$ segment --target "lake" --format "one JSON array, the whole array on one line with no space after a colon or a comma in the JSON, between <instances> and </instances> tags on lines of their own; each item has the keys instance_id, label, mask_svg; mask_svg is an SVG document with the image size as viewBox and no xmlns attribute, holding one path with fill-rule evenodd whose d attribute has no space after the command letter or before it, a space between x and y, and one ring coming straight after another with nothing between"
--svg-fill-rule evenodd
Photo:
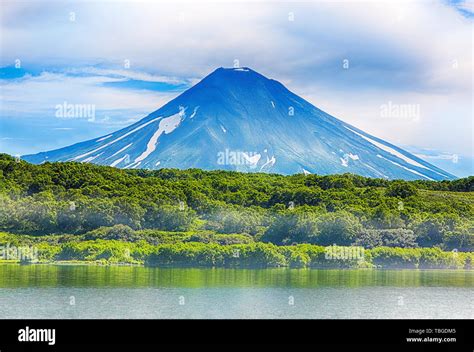
<instances>
[{"instance_id":1,"label":"lake","mask_svg":"<svg viewBox=\"0 0 474 352\"><path fill-rule=\"evenodd\" d=\"M205 269L181 268L148 268L136 266L44 265L31 265L1 264L0 269L0 318L7 318L167 318L320 318L325 319L386 318L474 318L474 271L454 270L374 270L368 269L348 270L284 269Z\"/></svg>"}]
</instances>

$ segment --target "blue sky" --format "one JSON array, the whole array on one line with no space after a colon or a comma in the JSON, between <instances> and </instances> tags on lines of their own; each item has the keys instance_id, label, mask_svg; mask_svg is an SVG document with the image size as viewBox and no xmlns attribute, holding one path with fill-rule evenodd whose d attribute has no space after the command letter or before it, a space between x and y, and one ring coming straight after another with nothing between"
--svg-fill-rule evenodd
<instances>
[{"instance_id":1,"label":"blue sky","mask_svg":"<svg viewBox=\"0 0 474 352\"><path fill-rule=\"evenodd\" d=\"M105 134L138 120L179 94L217 67L231 67L236 61L284 84L291 90L325 111L370 133L400 146L457 175L474 175L472 58L473 1L353 1L329 2L241 1L212 3L189 1L124 2L126 1L47 1L3 2L0 17L0 75L1 93L0 116L0 152L23 154L53 149ZM59 118L55 115L56 105L65 103L95 106L95 118ZM387 106L417 106L420 116L385 115L380 112Z\"/></svg>"}]
</instances>

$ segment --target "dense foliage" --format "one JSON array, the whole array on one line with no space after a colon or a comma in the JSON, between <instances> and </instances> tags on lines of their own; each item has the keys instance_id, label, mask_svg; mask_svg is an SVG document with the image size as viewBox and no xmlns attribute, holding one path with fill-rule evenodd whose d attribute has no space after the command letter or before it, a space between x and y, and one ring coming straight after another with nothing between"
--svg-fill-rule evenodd
<instances>
[{"instance_id":1,"label":"dense foliage","mask_svg":"<svg viewBox=\"0 0 474 352\"><path fill-rule=\"evenodd\" d=\"M367 248L384 247L438 247L444 250L474 251L474 177L450 181L394 181L366 178L350 174L325 176L300 174L291 176L257 173L248 174L239 172L165 169L155 171L143 170L125 170L75 162L34 165L0 154L0 230L18 234L38 236L74 243L93 240L117 240L137 243L143 241L149 245L168 244L177 246L181 243L192 242L257 246L261 242L283 245L308 243L321 246L338 245L359 245ZM293 254L293 262L307 263L308 254Z\"/></svg>"},{"instance_id":2,"label":"dense foliage","mask_svg":"<svg viewBox=\"0 0 474 352\"><path fill-rule=\"evenodd\" d=\"M318 268L368 268L374 267L389 268L438 268L471 269L474 261L474 253L469 252L443 251L438 248L405 248L379 247L366 251L362 247L332 246L326 247L308 244L302 244L290 246L280 246L265 243L223 244L212 242L193 241L168 243L153 245L144 240L131 242L113 239L76 240L72 237L61 237L58 241L53 238L58 236L37 237L0 233L0 245L4 251L7 246L21 246L28 248L37 248L38 255L35 261L43 262L60 261L84 261L105 264L119 263L142 264L149 266L233 267L263 268L267 267ZM10 255L8 259L22 259L14 257Z\"/></svg>"}]
</instances>

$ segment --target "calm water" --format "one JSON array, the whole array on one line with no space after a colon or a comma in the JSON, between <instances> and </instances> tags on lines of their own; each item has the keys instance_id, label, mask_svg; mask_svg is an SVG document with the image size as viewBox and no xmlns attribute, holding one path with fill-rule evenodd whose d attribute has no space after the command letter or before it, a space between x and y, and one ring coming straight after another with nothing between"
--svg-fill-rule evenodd
<instances>
[{"instance_id":1,"label":"calm water","mask_svg":"<svg viewBox=\"0 0 474 352\"><path fill-rule=\"evenodd\" d=\"M453 271L435 270L425 271L403 270L347 270L277 269L250 270L238 269L165 269L133 267L70 266L38 265L23 266L6 264L0 266L0 318L342 318L474 318L474 271Z\"/></svg>"}]
</instances>

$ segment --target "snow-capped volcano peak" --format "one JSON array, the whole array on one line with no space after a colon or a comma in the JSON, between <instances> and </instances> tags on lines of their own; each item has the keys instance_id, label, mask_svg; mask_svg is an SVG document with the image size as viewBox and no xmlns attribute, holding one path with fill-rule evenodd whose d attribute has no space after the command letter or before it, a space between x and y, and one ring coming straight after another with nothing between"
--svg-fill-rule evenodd
<instances>
[{"instance_id":1,"label":"snow-capped volcano peak","mask_svg":"<svg viewBox=\"0 0 474 352\"><path fill-rule=\"evenodd\" d=\"M277 81L270 79L247 67L229 68L220 67L211 73L194 86L141 120L116 132L56 150L22 157L27 161L38 163L49 161L70 161L89 162L123 168L180 168L225 169L251 172L300 173L332 174L349 172L369 177L437 180L454 178L454 176L389 143L368 134L322 111L290 91Z\"/></svg>"}]
</instances>

